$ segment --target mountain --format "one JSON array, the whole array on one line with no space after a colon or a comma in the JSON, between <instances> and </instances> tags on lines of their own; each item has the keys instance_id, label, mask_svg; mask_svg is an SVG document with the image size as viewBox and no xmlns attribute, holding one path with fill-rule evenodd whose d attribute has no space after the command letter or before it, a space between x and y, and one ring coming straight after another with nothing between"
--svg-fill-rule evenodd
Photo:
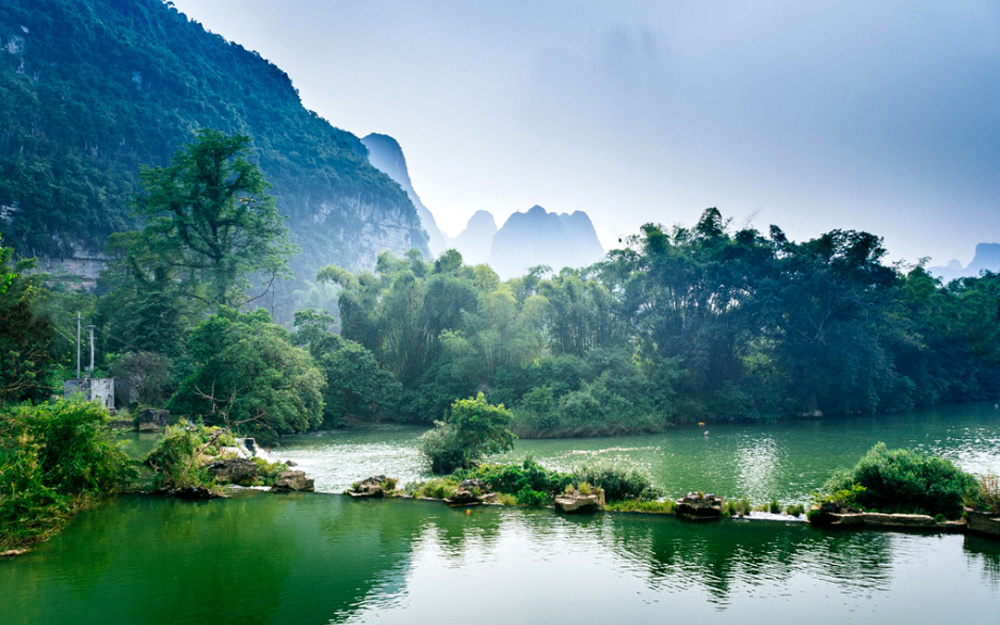
<instances>
[{"instance_id":1,"label":"mountain","mask_svg":"<svg viewBox=\"0 0 1000 625\"><path fill-rule=\"evenodd\" d=\"M493 239L498 230L493 215L487 211L480 210L475 212L467 223L466 228L456 237L451 242L451 246L462 254L463 260L469 265L488 263Z\"/></svg>"},{"instance_id":2,"label":"mountain","mask_svg":"<svg viewBox=\"0 0 1000 625\"><path fill-rule=\"evenodd\" d=\"M968 266L964 266L957 260L950 261L947 266L928 267L928 271L933 275L942 279L946 282L961 277L978 276L981 271L1000 272L1000 243L980 243L976 245L974 258Z\"/></svg>"},{"instance_id":3,"label":"mountain","mask_svg":"<svg viewBox=\"0 0 1000 625\"><path fill-rule=\"evenodd\" d=\"M448 238L438 227L432 214L424 205L412 186L403 152L397 141L392 137L387 135L372 133L361 139L362 144L368 149L368 162L387 175L403 189L415 207L419 216L424 230L428 236L427 244L432 255L436 257L448 248L450 242Z\"/></svg>"},{"instance_id":4,"label":"mountain","mask_svg":"<svg viewBox=\"0 0 1000 625\"><path fill-rule=\"evenodd\" d=\"M259 55L208 31L161 0L4 0L0 5L0 236L22 256L36 255L53 259L98 259L108 234L137 227L128 207L137 190L140 166L165 166L175 151L193 140L199 128L211 128L252 137L253 154L301 251L291 263L299 278L311 278L318 267L331 263L353 269L374 266L377 255L387 249L401 255L413 247L428 252L416 208L400 186L369 163L367 150L361 140L304 108L288 75Z\"/></svg>"},{"instance_id":5,"label":"mountain","mask_svg":"<svg viewBox=\"0 0 1000 625\"><path fill-rule=\"evenodd\" d=\"M520 276L533 266L546 265L557 271L564 267L584 267L598 261L605 255L589 217L582 211L566 214L551 213L536 205L524 213L517 212L510 216L493 238L489 258L489 265L504 279Z\"/></svg>"}]
</instances>

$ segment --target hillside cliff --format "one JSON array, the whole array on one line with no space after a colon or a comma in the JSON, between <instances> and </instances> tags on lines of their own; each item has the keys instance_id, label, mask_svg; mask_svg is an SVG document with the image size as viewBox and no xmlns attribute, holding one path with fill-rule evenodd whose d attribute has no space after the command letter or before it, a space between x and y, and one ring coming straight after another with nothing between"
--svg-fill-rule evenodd
<instances>
[{"instance_id":1,"label":"hillside cliff","mask_svg":"<svg viewBox=\"0 0 1000 625\"><path fill-rule=\"evenodd\" d=\"M368 162L387 175L403 189L415 207L420 218L422 227L428 236L427 244L432 255L436 257L449 247L449 238L439 229L431 212L426 208L413 188L403 152L397 141L393 137L382 134L372 133L361 139L362 144L368 149Z\"/></svg>"},{"instance_id":2,"label":"hillside cliff","mask_svg":"<svg viewBox=\"0 0 1000 625\"><path fill-rule=\"evenodd\" d=\"M389 249L400 255L413 247L428 251L415 208L403 190L368 162L366 148L356 136L339 129L303 107L288 75L255 53L209 32L160 0L5 0L0 6L0 235L22 255L38 255L50 260L97 258L109 233L137 227L128 205L138 189L137 175L141 165L164 166L175 151L192 140L200 127L251 136L255 157L301 251L291 264L300 278L311 278L317 268L330 262L353 269L373 266L378 254Z\"/></svg>"}]
</instances>

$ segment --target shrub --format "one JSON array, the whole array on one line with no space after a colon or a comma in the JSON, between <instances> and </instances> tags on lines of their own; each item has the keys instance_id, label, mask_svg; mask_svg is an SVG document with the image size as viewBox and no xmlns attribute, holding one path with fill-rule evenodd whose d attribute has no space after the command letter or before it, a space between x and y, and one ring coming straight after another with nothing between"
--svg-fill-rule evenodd
<instances>
[{"instance_id":1,"label":"shrub","mask_svg":"<svg viewBox=\"0 0 1000 625\"><path fill-rule=\"evenodd\" d=\"M606 461L601 461L578 466L574 470L574 474L578 479L604 490L606 501L610 502L634 499L651 500L659 498L662 494L659 490L652 486L652 480L648 473L635 466L621 467Z\"/></svg>"},{"instance_id":2,"label":"shrub","mask_svg":"<svg viewBox=\"0 0 1000 625\"><path fill-rule=\"evenodd\" d=\"M541 491L533 490L525 486L522 490L517 493L516 498L518 505L530 507L542 507L551 503L553 498L550 494Z\"/></svg>"},{"instance_id":3,"label":"shrub","mask_svg":"<svg viewBox=\"0 0 1000 625\"><path fill-rule=\"evenodd\" d=\"M475 466L484 455L512 450L516 437L509 430L511 414L502 404L494 406L487 403L484 395L480 392L476 398L457 400L452 404L449 414L444 422L435 422L436 427L422 436L420 440L420 450L430 462L432 472L439 474L449 473L456 470Z\"/></svg>"},{"instance_id":4,"label":"shrub","mask_svg":"<svg viewBox=\"0 0 1000 625\"><path fill-rule=\"evenodd\" d=\"M920 513L932 515L943 514L946 518L955 519L961 515L963 498L978 489L976 478L955 466L951 461L937 457L932 457L910 450L889 450L883 442L873 446L851 471L835 474L825 486L826 490L835 493L839 491L854 491L857 503L866 508L883 512Z\"/></svg>"},{"instance_id":5,"label":"shrub","mask_svg":"<svg viewBox=\"0 0 1000 625\"><path fill-rule=\"evenodd\" d=\"M106 425L111 417L98 403L58 401L48 404L21 407L0 415L0 546L9 547L28 544L41 539L57 529L76 512L98 497L117 492L137 476L134 463L112 439Z\"/></svg>"},{"instance_id":6,"label":"shrub","mask_svg":"<svg viewBox=\"0 0 1000 625\"><path fill-rule=\"evenodd\" d=\"M271 463L260 457L251 458L258 468L258 481L260 485L269 486L273 486L278 477L281 473L289 470L289 464L283 461L279 461Z\"/></svg>"},{"instance_id":7,"label":"shrub","mask_svg":"<svg viewBox=\"0 0 1000 625\"><path fill-rule=\"evenodd\" d=\"M768 511L773 514L778 514L781 512L781 508L780 503L776 500L772 500L768 506Z\"/></svg>"},{"instance_id":8,"label":"shrub","mask_svg":"<svg viewBox=\"0 0 1000 625\"><path fill-rule=\"evenodd\" d=\"M455 475L460 479L479 479L487 483L492 490L496 492L516 495L525 488L554 495L564 490L575 482L574 476L547 469L539 464L529 454L521 464L489 465L484 465L471 470L458 471Z\"/></svg>"}]
</instances>

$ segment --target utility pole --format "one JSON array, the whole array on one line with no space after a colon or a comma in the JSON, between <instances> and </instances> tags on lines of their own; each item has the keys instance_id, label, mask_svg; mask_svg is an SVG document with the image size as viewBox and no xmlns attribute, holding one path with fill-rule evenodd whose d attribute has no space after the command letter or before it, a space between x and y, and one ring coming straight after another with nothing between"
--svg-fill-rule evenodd
<instances>
[{"instance_id":1,"label":"utility pole","mask_svg":"<svg viewBox=\"0 0 1000 625\"><path fill-rule=\"evenodd\" d=\"M92 375L94 368L94 358L95 354L94 335L94 330L96 326L92 325L88 325L87 328L89 336L90 346L90 365L88 369Z\"/></svg>"},{"instance_id":2,"label":"utility pole","mask_svg":"<svg viewBox=\"0 0 1000 625\"><path fill-rule=\"evenodd\" d=\"M77 318L77 334L76 367L77 380L81 377L81 315L78 311Z\"/></svg>"}]
</instances>

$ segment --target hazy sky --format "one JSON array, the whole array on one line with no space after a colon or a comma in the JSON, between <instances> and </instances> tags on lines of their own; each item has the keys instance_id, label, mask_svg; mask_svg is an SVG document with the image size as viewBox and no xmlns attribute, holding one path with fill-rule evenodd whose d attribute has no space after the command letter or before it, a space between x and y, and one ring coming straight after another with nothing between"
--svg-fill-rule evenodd
<instances>
[{"instance_id":1,"label":"hazy sky","mask_svg":"<svg viewBox=\"0 0 1000 625\"><path fill-rule=\"evenodd\" d=\"M715 205L738 226L749 223L764 231L774 222L799 241L835 228L867 230L883 236L893 258L970 261L975 243L1000 241L1000 2L897 1L613 2L474 1L174 0L177 8L209 29L260 53L288 72L306 105L337 126L361 136L375 131L396 137L405 153L414 187L445 232L455 236L476 209L490 210L499 220L537 204L556 212L587 211L607 249L646 222L693 225L704 208Z\"/></svg>"}]
</instances>

